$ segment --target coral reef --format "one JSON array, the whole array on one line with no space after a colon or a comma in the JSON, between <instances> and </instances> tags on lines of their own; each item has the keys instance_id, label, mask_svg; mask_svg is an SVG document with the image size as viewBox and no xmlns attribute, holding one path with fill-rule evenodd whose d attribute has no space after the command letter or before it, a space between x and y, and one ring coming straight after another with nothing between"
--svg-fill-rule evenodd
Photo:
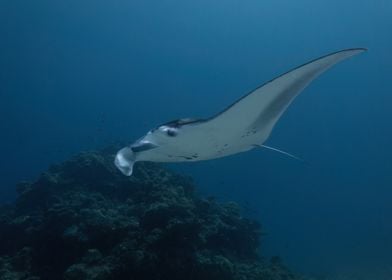
<instances>
[{"instance_id":1,"label":"coral reef","mask_svg":"<svg viewBox=\"0 0 392 280\"><path fill-rule=\"evenodd\" d=\"M83 153L61 164L52 166L33 183L24 182L16 186L19 196L15 204L0 208L0 279L51 280L55 279L76 280L166 279L215 280L282 280L299 279L281 264L278 258L265 262L258 252L261 230L257 222L242 217L238 205L232 202L223 204L211 199L200 198L194 191L195 187L190 178L178 175L152 163L139 163L132 177L125 177L116 170L113 164L113 150L109 149L103 151Z\"/></svg>"}]
</instances>

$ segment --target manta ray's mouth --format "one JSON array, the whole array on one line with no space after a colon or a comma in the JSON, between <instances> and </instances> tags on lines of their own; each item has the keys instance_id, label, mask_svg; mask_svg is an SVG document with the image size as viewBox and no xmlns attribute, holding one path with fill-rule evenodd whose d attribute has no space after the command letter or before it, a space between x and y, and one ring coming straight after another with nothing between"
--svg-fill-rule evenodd
<instances>
[{"instance_id":1,"label":"manta ray's mouth","mask_svg":"<svg viewBox=\"0 0 392 280\"><path fill-rule=\"evenodd\" d=\"M135 155L133 151L128 147L126 147L122 149L116 154L115 160L114 162L116 166L124 175L128 176L132 175L133 170L133 166L135 162Z\"/></svg>"}]
</instances>

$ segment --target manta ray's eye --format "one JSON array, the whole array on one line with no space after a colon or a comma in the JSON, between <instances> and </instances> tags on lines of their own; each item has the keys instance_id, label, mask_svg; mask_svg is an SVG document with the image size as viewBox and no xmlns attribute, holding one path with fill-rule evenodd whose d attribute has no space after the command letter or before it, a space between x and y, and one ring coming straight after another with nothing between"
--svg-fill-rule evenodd
<instances>
[{"instance_id":1,"label":"manta ray's eye","mask_svg":"<svg viewBox=\"0 0 392 280\"><path fill-rule=\"evenodd\" d=\"M177 136L178 132L178 129L175 127L170 126L166 125L164 125L159 127L160 132L167 136L172 137L173 137Z\"/></svg>"},{"instance_id":2,"label":"manta ray's eye","mask_svg":"<svg viewBox=\"0 0 392 280\"><path fill-rule=\"evenodd\" d=\"M171 137L175 137L177 134L178 133L176 129L170 128L166 130L166 134Z\"/></svg>"}]
</instances>

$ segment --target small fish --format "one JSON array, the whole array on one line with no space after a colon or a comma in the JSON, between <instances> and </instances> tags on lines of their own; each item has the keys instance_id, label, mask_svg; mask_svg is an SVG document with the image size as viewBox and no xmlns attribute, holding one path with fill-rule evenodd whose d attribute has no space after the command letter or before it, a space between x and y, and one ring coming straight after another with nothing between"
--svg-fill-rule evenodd
<instances>
[{"instance_id":1,"label":"small fish","mask_svg":"<svg viewBox=\"0 0 392 280\"><path fill-rule=\"evenodd\" d=\"M264 145L277 121L298 94L312 81L332 66L350 57L366 51L363 47L339 51L319 58L296 68L266 83L247 94L221 112L207 119L180 119L163 124L151 130L144 136L129 146L125 147L118 152L115 158L115 165L123 174L128 176L132 174L135 162L140 161L167 162L199 161L223 157L250 150L256 147L265 147L292 156L287 153Z\"/></svg>"}]
</instances>

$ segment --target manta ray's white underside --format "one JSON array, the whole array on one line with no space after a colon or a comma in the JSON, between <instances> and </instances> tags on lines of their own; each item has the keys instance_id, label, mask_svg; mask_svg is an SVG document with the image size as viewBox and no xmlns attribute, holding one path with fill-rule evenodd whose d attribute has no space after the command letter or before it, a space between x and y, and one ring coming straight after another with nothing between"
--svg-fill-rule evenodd
<instances>
[{"instance_id":1,"label":"manta ray's white underside","mask_svg":"<svg viewBox=\"0 0 392 280\"><path fill-rule=\"evenodd\" d=\"M339 62L366 50L358 48L344 50L327 55L296 68L266 83L243 97L220 113L210 118L201 120L182 119L164 124L150 131L143 137L131 145L120 150L116 155L115 164L125 175L131 175L134 163L138 161L173 162L207 160L226 156L246 151L263 144L267 139L277 121L297 95L313 80L329 68Z\"/></svg>"}]
</instances>

